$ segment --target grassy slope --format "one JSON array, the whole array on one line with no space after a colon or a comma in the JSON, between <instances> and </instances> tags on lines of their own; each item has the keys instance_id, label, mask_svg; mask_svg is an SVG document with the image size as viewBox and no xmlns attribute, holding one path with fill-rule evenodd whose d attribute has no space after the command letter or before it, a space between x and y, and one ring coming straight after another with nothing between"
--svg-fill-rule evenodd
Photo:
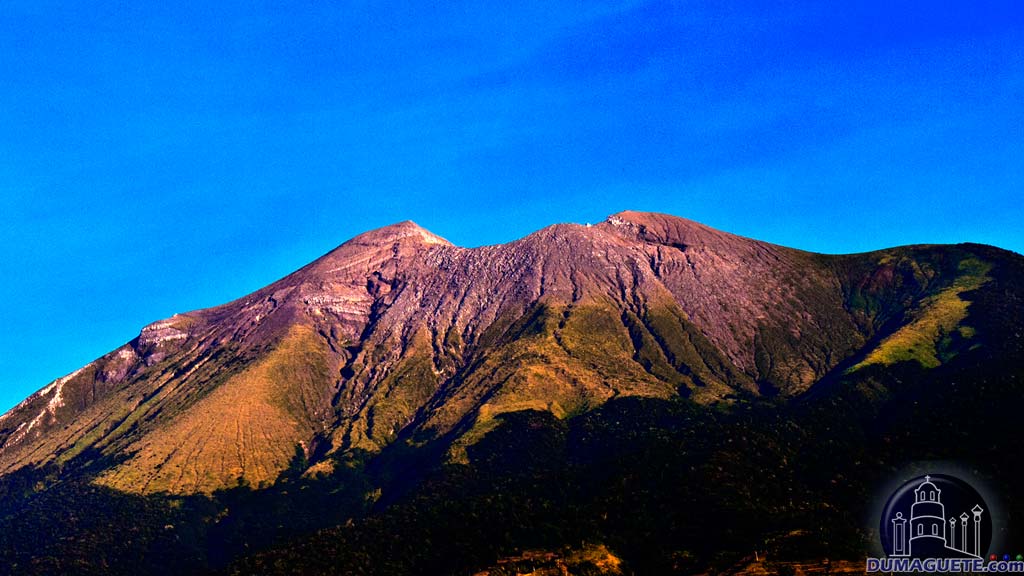
<instances>
[{"instance_id":1,"label":"grassy slope","mask_svg":"<svg viewBox=\"0 0 1024 576\"><path fill-rule=\"evenodd\" d=\"M562 419L590 411L612 398L631 396L669 398L680 394L704 401L718 400L749 382L702 337L674 303L653 303L638 314L604 301L557 307L540 304L515 320L499 321L484 338L486 354L473 358L464 372L456 377L452 392L435 399L437 407L425 421L441 433L461 424L470 427L456 443L455 458L464 459L462 450L475 442L496 425L495 418L504 413L530 409L547 411ZM471 420L463 420L468 412Z\"/></svg>"},{"instance_id":2,"label":"grassy slope","mask_svg":"<svg viewBox=\"0 0 1024 576\"><path fill-rule=\"evenodd\" d=\"M963 323L967 316L969 303L962 295L967 292L978 289L991 279L987 275L991 268L990 264L975 258L964 258L958 262L958 274L950 285L923 299L909 314L910 320L894 333L888 336L858 364L851 369L855 370L875 364L887 366L906 361L915 361L928 368L937 367L951 353L954 343L974 337L975 329Z\"/></svg>"},{"instance_id":3,"label":"grassy slope","mask_svg":"<svg viewBox=\"0 0 1024 576\"><path fill-rule=\"evenodd\" d=\"M310 441L317 429L313 416L326 400L322 396L331 378L328 366L326 344L309 327L294 325L273 351L257 364L229 379L171 422L143 436L131 446L132 458L101 476L97 481L103 485L131 492L206 492L241 483L259 484L273 481L294 456L296 444Z\"/></svg>"}]
</instances>

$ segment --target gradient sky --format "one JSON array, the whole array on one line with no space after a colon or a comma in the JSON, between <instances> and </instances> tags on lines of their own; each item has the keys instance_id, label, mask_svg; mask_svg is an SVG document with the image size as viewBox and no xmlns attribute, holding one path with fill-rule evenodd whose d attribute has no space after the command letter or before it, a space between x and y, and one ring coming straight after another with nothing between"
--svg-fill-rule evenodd
<instances>
[{"instance_id":1,"label":"gradient sky","mask_svg":"<svg viewBox=\"0 0 1024 576\"><path fill-rule=\"evenodd\" d=\"M1024 11L1016 1L769 3L568 1L439 3L327 2L71 2L7 0L0 12L0 412L47 383L133 338L143 325L172 314L233 300L298 268L361 231L409 218L464 247L509 241L553 222L596 222L623 208L666 212L759 239L822 252L855 252L907 243L974 241L1024 252Z\"/></svg>"}]
</instances>

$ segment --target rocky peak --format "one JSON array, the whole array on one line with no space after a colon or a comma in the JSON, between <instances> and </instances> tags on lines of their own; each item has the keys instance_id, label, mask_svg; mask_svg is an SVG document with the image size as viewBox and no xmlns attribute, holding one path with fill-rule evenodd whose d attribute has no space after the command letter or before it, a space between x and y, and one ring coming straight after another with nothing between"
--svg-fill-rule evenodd
<instances>
[{"instance_id":1,"label":"rocky peak","mask_svg":"<svg viewBox=\"0 0 1024 576\"><path fill-rule=\"evenodd\" d=\"M684 218L657 213L630 211L624 211L609 216L601 226L608 228L621 235L650 243L676 247L682 249L689 247L704 247L713 246L723 249L747 247L762 244L757 241L720 231L700 223Z\"/></svg>"},{"instance_id":2,"label":"rocky peak","mask_svg":"<svg viewBox=\"0 0 1024 576\"><path fill-rule=\"evenodd\" d=\"M413 242L429 246L435 245L452 246L450 242L443 238L426 230L410 220L400 222L363 233L342 244L342 246L357 246L388 247L397 242Z\"/></svg>"},{"instance_id":3,"label":"rocky peak","mask_svg":"<svg viewBox=\"0 0 1024 576\"><path fill-rule=\"evenodd\" d=\"M398 262L434 248L454 247L447 240L426 230L411 221L404 221L363 233L345 242L307 267L288 278L295 280L310 281L310 274L317 280L345 280L363 284L367 275L377 273L392 274Z\"/></svg>"}]
</instances>

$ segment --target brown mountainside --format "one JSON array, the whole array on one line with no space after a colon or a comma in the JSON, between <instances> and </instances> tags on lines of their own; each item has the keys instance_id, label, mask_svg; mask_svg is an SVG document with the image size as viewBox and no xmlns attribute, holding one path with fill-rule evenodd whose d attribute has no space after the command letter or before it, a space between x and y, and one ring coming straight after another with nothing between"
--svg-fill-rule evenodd
<instances>
[{"instance_id":1,"label":"brown mountainside","mask_svg":"<svg viewBox=\"0 0 1024 576\"><path fill-rule=\"evenodd\" d=\"M147 326L133 341L44 388L0 418L0 473L31 465L104 455L120 461L99 476L100 483L131 492L205 492L238 484L272 482L301 449L311 457L340 449L377 450L398 438L457 437L452 457L493 425L495 414L527 408L547 410L562 418L584 411L618 395L667 396L684 393L700 403L726 402L738 395L800 394L834 370L907 359L939 363L974 333L962 324L968 304L959 295L984 283L989 264L965 247L910 247L852 256L823 256L735 236L678 217L624 211L595 226L556 224L508 244L469 249L458 247L408 221L357 236L299 271L227 305L178 315Z\"/></svg>"}]
</instances>

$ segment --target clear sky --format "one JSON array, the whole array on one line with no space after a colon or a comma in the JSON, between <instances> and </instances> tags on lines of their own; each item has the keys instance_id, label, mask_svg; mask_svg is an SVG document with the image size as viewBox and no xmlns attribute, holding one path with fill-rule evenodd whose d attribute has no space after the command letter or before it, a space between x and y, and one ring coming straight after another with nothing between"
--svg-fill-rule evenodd
<instances>
[{"instance_id":1,"label":"clear sky","mask_svg":"<svg viewBox=\"0 0 1024 576\"><path fill-rule=\"evenodd\" d=\"M1024 252L1024 10L1017 1L825 2L630 2L545 0L537 2L208 2L7 0L0 14L0 412L35 390L134 337L143 325L177 312L224 303L285 275L361 231L409 218L464 247L507 241L554 222L596 222L623 208L667 212L758 239L824 252L854 252L907 243L975 241Z\"/></svg>"}]
</instances>

